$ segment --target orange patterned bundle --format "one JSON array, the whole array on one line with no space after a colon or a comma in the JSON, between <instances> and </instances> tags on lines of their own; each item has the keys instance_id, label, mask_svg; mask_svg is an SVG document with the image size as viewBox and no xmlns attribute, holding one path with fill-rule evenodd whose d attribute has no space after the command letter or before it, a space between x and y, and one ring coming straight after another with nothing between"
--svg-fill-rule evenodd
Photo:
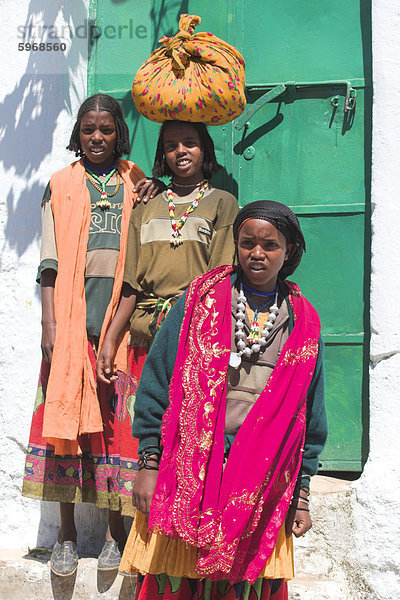
<instances>
[{"instance_id":1,"label":"orange patterned bundle","mask_svg":"<svg viewBox=\"0 0 400 600\"><path fill-rule=\"evenodd\" d=\"M245 108L246 103L244 91L245 84L244 59L237 49L210 33L205 32L194 34L194 27L202 21L199 16L182 14L179 23L179 32L172 38L164 37L159 40L164 46L155 50L139 69L132 85L132 95L137 110L144 116L152 121L159 122L174 120L201 122L210 125L220 125L231 121L239 116Z\"/></svg>"}]
</instances>

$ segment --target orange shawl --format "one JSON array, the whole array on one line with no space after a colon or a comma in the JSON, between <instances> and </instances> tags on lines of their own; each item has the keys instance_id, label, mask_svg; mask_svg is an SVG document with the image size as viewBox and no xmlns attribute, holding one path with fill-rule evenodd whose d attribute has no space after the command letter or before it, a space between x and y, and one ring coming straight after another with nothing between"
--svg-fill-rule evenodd
<instances>
[{"instance_id":1,"label":"orange shawl","mask_svg":"<svg viewBox=\"0 0 400 600\"><path fill-rule=\"evenodd\" d=\"M55 455L79 454L78 435L103 431L102 418L98 401L95 381L87 350L85 283L86 256L91 218L90 195L86 185L85 171L82 159L54 174L50 179L52 209L54 217L55 235L58 257L58 272L55 285L54 306L56 325L56 335L46 397L42 436L49 443L55 446ZM119 159L116 163L124 184L124 190L119 257L115 273L112 297L107 309L100 337L100 345L118 306L123 280L130 214L136 197L133 191L134 184L145 175L133 162ZM127 331L118 349L115 362L120 370L126 371L126 355Z\"/></svg>"}]
</instances>

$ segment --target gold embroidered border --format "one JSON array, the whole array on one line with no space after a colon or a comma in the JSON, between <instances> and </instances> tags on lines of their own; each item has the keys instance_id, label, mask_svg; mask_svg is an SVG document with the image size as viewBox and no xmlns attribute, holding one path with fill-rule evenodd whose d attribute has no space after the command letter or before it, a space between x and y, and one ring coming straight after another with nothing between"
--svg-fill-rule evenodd
<instances>
[{"instance_id":1,"label":"gold embroidered border","mask_svg":"<svg viewBox=\"0 0 400 600\"><path fill-rule=\"evenodd\" d=\"M283 363L287 366L293 366L299 362L305 363L307 360L312 359L317 357L318 353L318 340L312 338L308 338L302 347L298 348L294 351L287 351L283 357Z\"/></svg>"},{"instance_id":2,"label":"gold embroidered border","mask_svg":"<svg viewBox=\"0 0 400 600\"><path fill-rule=\"evenodd\" d=\"M213 360L220 357L229 350L219 343L220 333L217 327L217 318L220 313L216 310L213 286L226 275L219 272L210 279L205 280L196 291L197 299L191 318L191 324L186 342L187 353L183 369L182 382L184 394L179 426L181 439L177 459L177 491L173 509L173 521L176 529L186 542L196 544L200 530L209 532L211 538L214 527L214 519L203 529L197 530L197 525L191 525L192 519L190 508L193 496L199 494L206 474L201 469L198 477L193 474L193 466L196 456L200 452L199 462L205 465L211 449L213 436L212 428L212 420L209 416L214 409L213 402L217 395L218 386L224 385L226 373L210 367ZM208 394L204 393L200 386L200 376L207 378ZM204 426L199 430L197 418L202 413ZM192 301L194 292L190 291L187 302Z\"/></svg>"}]
</instances>

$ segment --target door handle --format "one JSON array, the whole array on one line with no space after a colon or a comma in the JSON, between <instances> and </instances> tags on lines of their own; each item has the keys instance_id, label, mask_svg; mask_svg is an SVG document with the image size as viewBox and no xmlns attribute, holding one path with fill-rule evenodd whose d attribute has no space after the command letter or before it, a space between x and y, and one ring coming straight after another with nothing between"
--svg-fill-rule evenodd
<instances>
[{"instance_id":1,"label":"door handle","mask_svg":"<svg viewBox=\"0 0 400 600\"><path fill-rule=\"evenodd\" d=\"M246 108L245 112L238 118L235 125L235 129L239 131L245 127L256 112L266 104L270 102L283 93L286 89L286 84L280 84L275 87L266 93L262 95L259 99L250 106Z\"/></svg>"}]
</instances>

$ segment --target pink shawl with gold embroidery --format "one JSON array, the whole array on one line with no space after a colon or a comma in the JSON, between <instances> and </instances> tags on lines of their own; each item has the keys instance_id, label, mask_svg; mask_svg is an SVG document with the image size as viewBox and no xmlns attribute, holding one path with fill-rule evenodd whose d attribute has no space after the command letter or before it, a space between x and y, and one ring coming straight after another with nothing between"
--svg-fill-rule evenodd
<instances>
[{"instance_id":1,"label":"pink shawl with gold embroidery","mask_svg":"<svg viewBox=\"0 0 400 600\"><path fill-rule=\"evenodd\" d=\"M306 396L317 358L320 327L318 314L293 283L286 282L289 287L289 299L294 315L294 326L266 386L237 433L224 470L224 437L227 371L231 342L231 267L220 267L195 279L188 290L175 367L169 394L170 404L163 418L162 431L163 454L149 518L149 529L187 542L199 549L196 569L199 575L214 580L227 579L232 583L244 580L255 581L273 550L279 530L285 518L301 464L306 422Z\"/></svg>"}]
</instances>

